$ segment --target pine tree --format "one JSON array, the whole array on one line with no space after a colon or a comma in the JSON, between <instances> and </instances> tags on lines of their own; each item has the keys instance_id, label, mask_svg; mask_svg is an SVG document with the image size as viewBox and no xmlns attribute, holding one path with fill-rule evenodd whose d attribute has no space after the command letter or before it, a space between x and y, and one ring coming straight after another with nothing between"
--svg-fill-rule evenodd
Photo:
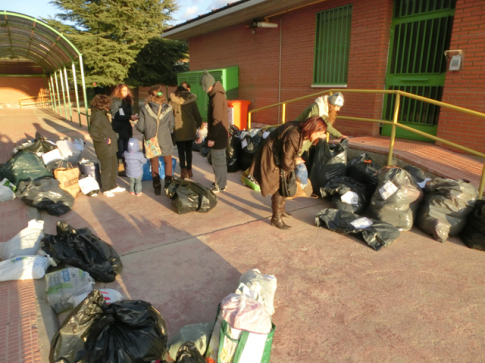
<instances>
[{"instance_id":1,"label":"pine tree","mask_svg":"<svg viewBox=\"0 0 485 363\"><path fill-rule=\"evenodd\" d=\"M188 58L188 48L184 42L174 41L164 39L157 37L150 39L147 45L139 52L135 63L132 64L129 73L128 83L135 86L150 86L156 84L162 84L168 86L177 86L177 74L189 70L188 63L184 61Z\"/></svg>"},{"instance_id":2,"label":"pine tree","mask_svg":"<svg viewBox=\"0 0 485 363\"><path fill-rule=\"evenodd\" d=\"M85 77L87 87L94 83L104 86L110 86L124 82L128 75L129 70L141 49L147 44L150 38L159 37L165 27L166 28L173 12L176 8L174 0L54 0L50 2L60 9L61 13L55 16L62 21L51 19L42 19L63 32L82 53L86 73Z\"/></svg>"}]
</instances>

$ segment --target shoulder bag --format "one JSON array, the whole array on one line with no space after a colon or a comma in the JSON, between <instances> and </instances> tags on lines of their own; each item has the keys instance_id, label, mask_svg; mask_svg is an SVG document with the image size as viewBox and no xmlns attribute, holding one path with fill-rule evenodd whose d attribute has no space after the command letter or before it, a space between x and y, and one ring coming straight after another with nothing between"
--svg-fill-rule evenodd
<instances>
[{"instance_id":1,"label":"shoulder bag","mask_svg":"<svg viewBox=\"0 0 485 363\"><path fill-rule=\"evenodd\" d=\"M157 126L156 129L156 133L154 137L148 140L144 141L145 151L147 159L150 159L156 157L163 155L162 154L158 141L157 134L158 136L159 119L162 107L162 105L160 105L156 119Z\"/></svg>"}]
</instances>

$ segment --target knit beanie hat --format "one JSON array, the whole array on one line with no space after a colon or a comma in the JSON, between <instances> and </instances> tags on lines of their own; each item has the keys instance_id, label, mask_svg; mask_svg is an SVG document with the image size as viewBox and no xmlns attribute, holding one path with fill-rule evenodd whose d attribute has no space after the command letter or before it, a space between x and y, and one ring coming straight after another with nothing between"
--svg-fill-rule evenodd
<instances>
[{"instance_id":1,"label":"knit beanie hat","mask_svg":"<svg viewBox=\"0 0 485 363\"><path fill-rule=\"evenodd\" d=\"M342 94L343 93L337 92L328 97L328 102L333 105L342 107L344 104L344 99Z\"/></svg>"},{"instance_id":2,"label":"knit beanie hat","mask_svg":"<svg viewBox=\"0 0 485 363\"><path fill-rule=\"evenodd\" d=\"M211 86L212 86L215 84L215 80L213 76L209 73L206 70L205 72L204 70L203 75L200 81L200 85L201 87L205 93L208 93L209 90Z\"/></svg>"}]
</instances>

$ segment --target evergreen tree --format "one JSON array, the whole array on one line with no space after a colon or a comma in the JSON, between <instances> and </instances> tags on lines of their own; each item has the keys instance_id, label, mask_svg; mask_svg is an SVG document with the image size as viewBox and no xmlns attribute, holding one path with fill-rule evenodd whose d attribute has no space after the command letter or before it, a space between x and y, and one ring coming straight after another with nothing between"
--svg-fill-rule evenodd
<instances>
[{"instance_id":1,"label":"evergreen tree","mask_svg":"<svg viewBox=\"0 0 485 363\"><path fill-rule=\"evenodd\" d=\"M188 58L188 48L184 42L166 40L159 37L155 37L150 39L147 45L139 52L135 63L132 64L129 73L128 83L135 86L150 86L156 84L162 84L168 86L177 86L177 73L188 71L188 63L184 61Z\"/></svg>"},{"instance_id":2,"label":"evergreen tree","mask_svg":"<svg viewBox=\"0 0 485 363\"><path fill-rule=\"evenodd\" d=\"M134 62L139 52L148 42L149 38L158 37L167 26L172 13L176 8L174 0L54 0L50 2L60 9L61 13L55 16L62 21L51 19L43 19L47 23L63 32L82 53L86 72L85 77L88 86L94 83L104 86L110 86L124 82L128 75L130 67Z\"/></svg>"}]
</instances>

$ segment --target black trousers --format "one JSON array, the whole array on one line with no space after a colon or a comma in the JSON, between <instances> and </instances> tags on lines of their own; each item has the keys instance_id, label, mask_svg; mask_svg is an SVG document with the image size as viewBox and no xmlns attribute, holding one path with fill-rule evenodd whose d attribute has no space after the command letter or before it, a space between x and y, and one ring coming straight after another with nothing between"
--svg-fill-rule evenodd
<instances>
[{"instance_id":1,"label":"black trousers","mask_svg":"<svg viewBox=\"0 0 485 363\"><path fill-rule=\"evenodd\" d=\"M128 145L129 139L123 139L119 138L117 141L118 146L117 159L121 160L122 158L123 160L123 153L126 151L128 151Z\"/></svg>"},{"instance_id":2,"label":"black trousers","mask_svg":"<svg viewBox=\"0 0 485 363\"><path fill-rule=\"evenodd\" d=\"M185 168L189 170L191 170L192 164L192 148L193 140L189 140L191 141L182 141L176 142L177 147L179 156L180 168Z\"/></svg>"},{"instance_id":3,"label":"black trousers","mask_svg":"<svg viewBox=\"0 0 485 363\"><path fill-rule=\"evenodd\" d=\"M116 179L118 172L118 158L116 154L106 156L104 155L97 155L100 162L101 174L101 181L102 187L104 192L111 190L117 187Z\"/></svg>"}]
</instances>

